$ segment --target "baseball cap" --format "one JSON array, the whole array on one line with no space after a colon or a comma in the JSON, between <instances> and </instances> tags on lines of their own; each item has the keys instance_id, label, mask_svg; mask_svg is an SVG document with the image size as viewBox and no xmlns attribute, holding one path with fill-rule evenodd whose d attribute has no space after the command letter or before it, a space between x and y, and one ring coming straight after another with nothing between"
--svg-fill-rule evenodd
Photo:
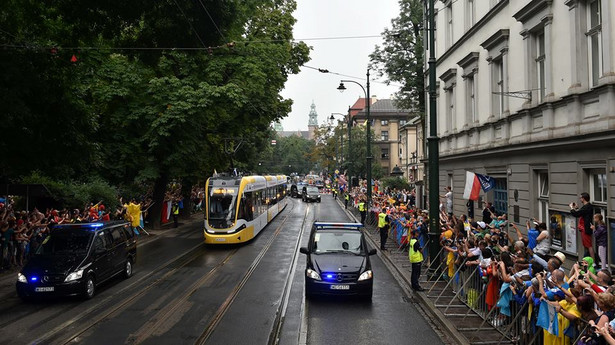
<instances>
[{"instance_id":1,"label":"baseball cap","mask_svg":"<svg viewBox=\"0 0 615 345\"><path fill-rule=\"evenodd\" d=\"M552 255L560 261L560 263L564 263L566 259L566 258L565 254L559 251Z\"/></svg>"}]
</instances>

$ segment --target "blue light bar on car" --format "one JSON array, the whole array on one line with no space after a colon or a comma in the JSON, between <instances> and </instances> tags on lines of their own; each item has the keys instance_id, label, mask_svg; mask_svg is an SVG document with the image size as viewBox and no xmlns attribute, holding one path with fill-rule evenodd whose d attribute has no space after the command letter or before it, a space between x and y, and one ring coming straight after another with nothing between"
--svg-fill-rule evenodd
<instances>
[{"instance_id":1,"label":"blue light bar on car","mask_svg":"<svg viewBox=\"0 0 615 345\"><path fill-rule=\"evenodd\" d=\"M33 276L29 279L31 279L31 281L35 282L36 280L37 282L38 278L34 276Z\"/></svg>"},{"instance_id":2,"label":"blue light bar on car","mask_svg":"<svg viewBox=\"0 0 615 345\"><path fill-rule=\"evenodd\" d=\"M92 224L87 224L92 228L96 228L101 227L105 224L101 223L90 223Z\"/></svg>"},{"instance_id":3,"label":"blue light bar on car","mask_svg":"<svg viewBox=\"0 0 615 345\"><path fill-rule=\"evenodd\" d=\"M343 223L323 222L315 222L314 225L317 229L350 229L359 230L359 229L364 226L360 223Z\"/></svg>"}]
</instances>

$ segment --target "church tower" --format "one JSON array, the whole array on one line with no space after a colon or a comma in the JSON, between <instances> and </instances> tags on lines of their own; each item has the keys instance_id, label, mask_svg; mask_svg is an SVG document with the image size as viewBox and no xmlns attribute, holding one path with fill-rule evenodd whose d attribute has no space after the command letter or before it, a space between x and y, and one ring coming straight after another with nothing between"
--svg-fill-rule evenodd
<instances>
[{"instance_id":1,"label":"church tower","mask_svg":"<svg viewBox=\"0 0 615 345\"><path fill-rule=\"evenodd\" d=\"M310 108L308 124L309 139L314 141L315 136L315 132L318 127L318 115L316 111L314 101L312 101Z\"/></svg>"}]
</instances>

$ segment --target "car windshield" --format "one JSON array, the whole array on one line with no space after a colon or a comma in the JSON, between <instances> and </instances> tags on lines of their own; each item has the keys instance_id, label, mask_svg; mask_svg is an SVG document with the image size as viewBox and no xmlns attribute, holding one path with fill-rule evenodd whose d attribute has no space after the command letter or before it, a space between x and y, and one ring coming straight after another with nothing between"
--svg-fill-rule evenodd
<instances>
[{"instance_id":1,"label":"car windshield","mask_svg":"<svg viewBox=\"0 0 615 345\"><path fill-rule=\"evenodd\" d=\"M55 230L43 240L42 244L38 249L36 253L38 255L49 255L82 254L87 252L91 237L93 236L93 232L88 230L81 230L61 231Z\"/></svg>"},{"instance_id":2,"label":"car windshield","mask_svg":"<svg viewBox=\"0 0 615 345\"><path fill-rule=\"evenodd\" d=\"M312 194L319 193L319 191L317 187L307 187L307 193Z\"/></svg>"},{"instance_id":3,"label":"car windshield","mask_svg":"<svg viewBox=\"0 0 615 345\"><path fill-rule=\"evenodd\" d=\"M359 254L362 252L361 237L361 233L357 231L320 231L315 234L314 241L314 252L318 254L336 252L334 253L345 252L355 254Z\"/></svg>"}]
</instances>

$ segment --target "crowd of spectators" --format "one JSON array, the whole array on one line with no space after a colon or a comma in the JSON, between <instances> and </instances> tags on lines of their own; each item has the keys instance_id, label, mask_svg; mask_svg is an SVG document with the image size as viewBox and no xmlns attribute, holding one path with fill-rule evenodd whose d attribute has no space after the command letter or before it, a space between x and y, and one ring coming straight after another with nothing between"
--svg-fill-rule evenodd
<instances>
[{"instance_id":1,"label":"crowd of spectators","mask_svg":"<svg viewBox=\"0 0 615 345\"><path fill-rule=\"evenodd\" d=\"M54 225L65 224L83 223L124 219L134 222L133 227L138 233L138 226L143 227L143 219L146 215L146 211L151 202L149 198L140 203L133 199L123 204L121 197L117 208L113 210L108 209L103 203L89 203L81 209L59 209L49 208L42 212L36 208L30 211L15 209L15 204L12 198L1 198L5 201L0 203L0 238L2 259L0 270L4 271L23 266L29 257L34 253L50 232Z\"/></svg>"},{"instance_id":2,"label":"crowd of spectators","mask_svg":"<svg viewBox=\"0 0 615 345\"><path fill-rule=\"evenodd\" d=\"M545 220L531 218L522 225L510 222L506 214L497 214L491 203L483 203L482 219L473 219L465 215L453 215L451 204L452 194L448 186L441 197L440 211L442 279L453 282L459 291L453 291L459 298L463 293L466 302L472 307L483 305L485 310L483 314L494 326L514 328L512 323L519 322L519 330L525 326L526 343L541 344L609 344L615 344L615 285L610 271L607 267L606 246L606 227L601 214L593 214L587 193L580 195L583 205L580 209L574 202L570 204L571 214L579 219L579 229L584 239L585 256L577 261L561 252L553 252L551 245L552 236ZM380 189L376 180L370 212L373 226L375 214L386 212L392 224L389 232L396 235L396 240L401 250L407 243L407 236L414 231L420 232L424 244L427 238L428 212L416 208L414 191ZM355 207L366 200L364 184L348 191ZM526 313L521 317L511 314L511 309ZM594 255L592 240L597 245L598 259ZM473 297L468 293L475 288Z\"/></svg>"}]
</instances>

